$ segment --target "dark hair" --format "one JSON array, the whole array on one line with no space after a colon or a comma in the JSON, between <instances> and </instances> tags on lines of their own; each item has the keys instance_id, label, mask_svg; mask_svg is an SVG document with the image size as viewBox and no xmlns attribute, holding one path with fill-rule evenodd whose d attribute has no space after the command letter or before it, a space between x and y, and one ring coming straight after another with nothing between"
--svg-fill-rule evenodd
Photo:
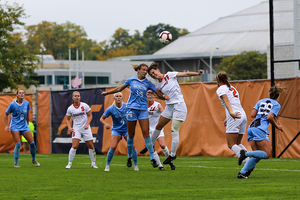
<instances>
[{"instance_id":1,"label":"dark hair","mask_svg":"<svg viewBox=\"0 0 300 200\"><path fill-rule=\"evenodd\" d=\"M230 87L231 89L230 83L229 85L228 78L229 80L227 73L223 71L222 71L218 73L216 77L217 79L218 80L223 83L227 85L229 89Z\"/></svg>"},{"instance_id":2,"label":"dark hair","mask_svg":"<svg viewBox=\"0 0 300 200\"><path fill-rule=\"evenodd\" d=\"M148 65L144 63L143 63L139 65L135 65L131 64L135 71L137 71L139 69L140 70L142 66L146 66L148 69Z\"/></svg>"},{"instance_id":3,"label":"dark hair","mask_svg":"<svg viewBox=\"0 0 300 200\"><path fill-rule=\"evenodd\" d=\"M148 69L148 74L152 69L157 70L158 69L159 63L154 62L152 63L151 64Z\"/></svg>"},{"instance_id":4,"label":"dark hair","mask_svg":"<svg viewBox=\"0 0 300 200\"><path fill-rule=\"evenodd\" d=\"M276 100L279 96L279 94L283 92L285 89L285 87L283 87L279 84L275 84L277 85L272 86L269 91L270 98Z\"/></svg>"}]
</instances>

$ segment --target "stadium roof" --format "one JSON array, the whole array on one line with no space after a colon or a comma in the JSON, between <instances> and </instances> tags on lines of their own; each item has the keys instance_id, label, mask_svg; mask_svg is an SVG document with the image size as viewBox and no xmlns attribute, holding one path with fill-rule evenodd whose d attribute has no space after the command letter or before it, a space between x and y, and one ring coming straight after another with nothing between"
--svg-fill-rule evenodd
<instances>
[{"instance_id":1,"label":"stadium roof","mask_svg":"<svg viewBox=\"0 0 300 200\"><path fill-rule=\"evenodd\" d=\"M191 33L181 37L167 45L163 48L151 55L130 56L111 59L112 60L164 60L189 59L202 57L209 57L211 52L214 51L214 58L222 55L227 56L234 55L243 51L251 51L256 50L262 52L266 52L267 48L270 43L269 28L269 1L264 1L259 4L231 15L219 18L219 19ZM285 44L290 44L294 43L294 16L293 0L273 0L274 24L274 45ZM218 52L216 49L217 45L219 48Z\"/></svg>"}]
</instances>

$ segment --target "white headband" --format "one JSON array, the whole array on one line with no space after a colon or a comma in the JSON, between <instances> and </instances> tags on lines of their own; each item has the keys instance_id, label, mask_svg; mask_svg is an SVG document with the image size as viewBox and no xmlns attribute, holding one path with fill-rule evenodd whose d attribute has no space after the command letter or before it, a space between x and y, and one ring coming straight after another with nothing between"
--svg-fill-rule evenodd
<instances>
[{"instance_id":1,"label":"white headband","mask_svg":"<svg viewBox=\"0 0 300 200\"><path fill-rule=\"evenodd\" d=\"M118 93L114 93L114 98L117 94L121 94L122 97L124 95L120 92L116 92Z\"/></svg>"}]
</instances>

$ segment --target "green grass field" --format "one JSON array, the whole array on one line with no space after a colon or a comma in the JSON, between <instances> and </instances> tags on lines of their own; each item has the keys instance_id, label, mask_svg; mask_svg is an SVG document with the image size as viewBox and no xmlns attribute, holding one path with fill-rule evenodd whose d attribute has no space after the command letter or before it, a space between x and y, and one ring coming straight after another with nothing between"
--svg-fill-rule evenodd
<instances>
[{"instance_id":1,"label":"green grass field","mask_svg":"<svg viewBox=\"0 0 300 200\"><path fill-rule=\"evenodd\" d=\"M104 172L106 160L106 156L102 155L97 155L97 162L99 169L91 169L89 156L80 154L76 155L71 169L65 169L67 162L68 154L55 154L49 155L37 154L37 160L42 165L36 168L31 162L31 158L30 154L21 154L19 162L21 168L13 168L13 154L0 154L1 165L0 166L0 199L120 199L273 199L300 199L300 159L272 159L260 161L248 179L237 179L237 175L241 167L237 165L237 158L229 157L179 157L174 162L176 166L176 170L171 170L169 166L165 166L166 171L158 171L158 168L153 168L148 157L138 157L140 171L134 171L133 167L129 168L126 165L126 156L114 156L109 172Z\"/></svg>"}]
</instances>

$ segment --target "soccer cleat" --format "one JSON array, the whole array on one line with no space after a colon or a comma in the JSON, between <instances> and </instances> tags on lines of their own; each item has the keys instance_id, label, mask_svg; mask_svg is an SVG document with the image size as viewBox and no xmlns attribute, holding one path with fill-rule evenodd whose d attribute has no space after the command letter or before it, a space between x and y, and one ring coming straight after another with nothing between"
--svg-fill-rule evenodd
<instances>
[{"instance_id":1,"label":"soccer cleat","mask_svg":"<svg viewBox=\"0 0 300 200\"><path fill-rule=\"evenodd\" d=\"M98 168L96 164L94 163L92 163L91 166L93 168Z\"/></svg>"},{"instance_id":2,"label":"soccer cleat","mask_svg":"<svg viewBox=\"0 0 300 200\"><path fill-rule=\"evenodd\" d=\"M248 178L249 177L251 173L254 169L256 167L251 168L253 169L248 170L245 174Z\"/></svg>"},{"instance_id":3,"label":"soccer cleat","mask_svg":"<svg viewBox=\"0 0 300 200\"><path fill-rule=\"evenodd\" d=\"M140 152L140 154L145 154L148 150L146 146L145 148L143 148Z\"/></svg>"},{"instance_id":4,"label":"soccer cleat","mask_svg":"<svg viewBox=\"0 0 300 200\"><path fill-rule=\"evenodd\" d=\"M170 164L171 162L172 161L176 159L177 158L176 154L173 158L170 154L167 159L162 163L165 164Z\"/></svg>"},{"instance_id":5,"label":"soccer cleat","mask_svg":"<svg viewBox=\"0 0 300 200\"><path fill-rule=\"evenodd\" d=\"M169 165L170 165L171 169L171 170L175 170L176 168L176 167L172 161Z\"/></svg>"},{"instance_id":6,"label":"soccer cleat","mask_svg":"<svg viewBox=\"0 0 300 200\"><path fill-rule=\"evenodd\" d=\"M72 163L68 163L68 165L64 168L69 169L70 169L72 165Z\"/></svg>"},{"instance_id":7,"label":"soccer cleat","mask_svg":"<svg viewBox=\"0 0 300 200\"><path fill-rule=\"evenodd\" d=\"M134 166L134 170L136 171L140 171L139 170L138 166Z\"/></svg>"},{"instance_id":8,"label":"soccer cleat","mask_svg":"<svg viewBox=\"0 0 300 200\"><path fill-rule=\"evenodd\" d=\"M164 171L165 170L163 166L161 166L160 168L159 166L159 171Z\"/></svg>"},{"instance_id":9,"label":"soccer cleat","mask_svg":"<svg viewBox=\"0 0 300 200\"><path fill-rule=\"evenodd\" d=\"M15 166L13 167L17 168L20 168L19 164L17 163L13 165Z\"/></svg>"},{"instance_id":10,"label":"soccer cleat","mask_svg":"<svg viewBox=\"0 0 300 200\"><path fill-rule=\"evenodd\" d=\"M247 177L246 174L244 174L240 172L239 171L237 178L242 179L248 179L248 175Z\"/></svg>"},{"instance_id":11,"label":"soccer cleat","mask_svg":"<svg viewBox=\"0 0 300 200\"><path fill-rule=\"evenodd\" d=\"M106 171L110 171L110 165L106 165L105 169L103 170Z\"/></svg>"},{"instance_id":12,"label":"soccer cleat","mask_svg":"<svg viewBox=\"0 0 300 200\"><path fill-rule=\"evenodd\" d=\"M150 163L151 163L154 168L158 167L158 165L155 159L152 159Z\"/></svg>"},{"instance_id":13,"label":"soccer cleat","mask_svg":"<svg viewBox=\"0 0 300 200\"><path fill-rule=\"evenodd\" d=\"M37 167L41 166L40 165L36 160L32 160L32 163Z\"/></svg>"},{"instance_id":14,"label":"soccer cleat","mask_svg":"<svg viewBox=\"0 0 300 200\"><path fill-rule=\"evenodd\" d=\"M132 165L132 159L133 158L129 157L127 159L127 167L131 167Z\"/></svg>"},{"instance_id":15,"label":"soccer cleat","mask_svg":"<svg viewBox=\"0 0 300 200\"><path fill-rule=\"evenodd\" d=\"M241 165L242 161L248 157L245 155L246 151L245 150L241 150L240 153L240 157L238 159L238 165Z\"/></svg>"}]
</instances>

